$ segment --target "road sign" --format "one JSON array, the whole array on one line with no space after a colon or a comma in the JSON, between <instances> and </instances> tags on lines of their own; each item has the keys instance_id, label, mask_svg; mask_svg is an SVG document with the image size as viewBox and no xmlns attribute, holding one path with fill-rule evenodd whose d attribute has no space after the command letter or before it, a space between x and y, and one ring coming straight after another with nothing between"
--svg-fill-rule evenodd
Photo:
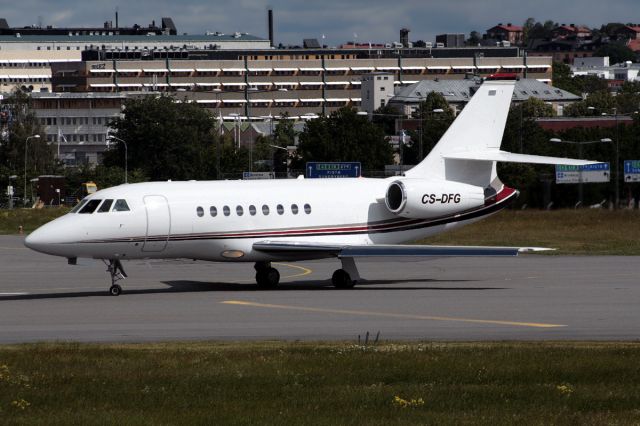
<instances>
[{"instance_id":1,"label":"road sign","mask_svg":"<svg viewBox=\"0 0 640 426\"><path fill-rule=\"evenodd\" d=\"M275 177L273 172L249 172L245 171L244 173L243 171L243 180L251 180L270 179L274 179Z\"/></svg>"},{"instance_id":2,"label":"road sign","mask_svg":"<svg viewBox=\"0 0 640 426\"><path fill-rule=\"evenodd\" d=\"M624 178L625 182L640 182L640 160L624 160Z\"/></svg>"},{"instance_id":3,"label":"road sign","mask_svg":"<svg viewBox=\"0 0 640 426\"><path fill-rule=\"evenodd\" d=\"M609 163L597 163L595 164L580 166L556 165L556 183L561 184L588 183L610 182L610 170Z\"/></svg>"},{"instance_id":4,"label":"road sign","mask_svg":"<svg viewBox=\"0 0 640 426\"><path fill-rule=\"evenodd\" d=\"M361 177L361 162L306 162L306 178L340 178Z\"/></svg>"}]
</instances>

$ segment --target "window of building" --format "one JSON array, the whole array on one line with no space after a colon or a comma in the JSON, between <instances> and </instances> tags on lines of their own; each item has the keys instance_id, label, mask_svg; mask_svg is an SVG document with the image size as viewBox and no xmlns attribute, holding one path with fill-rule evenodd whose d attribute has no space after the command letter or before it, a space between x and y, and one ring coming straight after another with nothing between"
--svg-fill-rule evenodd
<instances>
[{"instance_id":1,"label":"window of building","mask_svg":"<svg viewBox=\"0 0 640 426\"><path fill-rule=\"evenodd\" d=\"M199 217L203 217L204 213L204 209L200 206L198 206L196 210L198 218Z\"/></svg>"}]
</instances>

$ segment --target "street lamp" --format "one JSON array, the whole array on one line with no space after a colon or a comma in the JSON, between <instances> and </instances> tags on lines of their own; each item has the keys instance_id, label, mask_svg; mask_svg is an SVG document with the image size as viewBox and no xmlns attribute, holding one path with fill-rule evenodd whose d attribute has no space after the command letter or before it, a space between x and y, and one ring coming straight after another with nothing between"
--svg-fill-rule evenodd
<instances>
[{"instance_id":1,"label":"street lamp","mask_svg":"<svg viewBox=\"0 0 640 426\"><path fill-rule=\"evenodd\" d=\"M275 149L283 150L288 153L289 152L287 148L281 147L277 145L275 145L269 144L269 146ZM289 170L288 157L285 162L286 170L286 178L288 178L289 174ZM274 149L273 154L272 162L274 169L273 168L274 173L274 178L275 176L275 151Z\"/></svg>"},{"instance_id":2,"label":"street lamp","mask_svg":"<svg viewBox=\"0 0 640 426\"><path fill-rule=\"evenodd\" d=\"M125 148L125 184L129 183L128 182L128 148L127 143L123 140L119 138L112 135L109 135L109 139L114 140L123 144Z\"/></svg>"},{"instance_id":3,"label":"street lamp","mask_svg":"<svg viewBox=\"0 0 640 426\"><path fill-rule=\"evenodd\" d=\"M28 141L31 139L39 139L41 135L37 134L27 137L25 140L25 144L24 165L24 186L23 201L23 205L27 206L27 155Z\"/></svg>"},{"instance_id":4,"label":"street lamp","mask_svg":"<svg viewBox=\"0 0 640 426\"><path fill-rule=\"evenodd\" d=\"M578 145L578 158L582 160L582 145L586 144L601 143L610 143L613 141L609 138L603 138L599 140L585 141L570 141L564 140L557 138L550 138L548 142L557 143L563 143L574 144ZM583 187L582 170L580 170L579 177L579 204L582 205L583 203Z\"/></svg>"}]
</instances>

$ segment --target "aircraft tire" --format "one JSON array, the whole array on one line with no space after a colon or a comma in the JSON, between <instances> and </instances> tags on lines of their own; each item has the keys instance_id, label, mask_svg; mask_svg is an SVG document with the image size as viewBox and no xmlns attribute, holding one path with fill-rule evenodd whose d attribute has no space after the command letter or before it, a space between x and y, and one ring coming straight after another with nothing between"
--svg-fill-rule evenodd
<instances>
[{"instance_id":1,"label":"aircraft tire","mask_svg":"<svg viewBox=\"0 0 640 426\"><path fill-rule=\"evenodd\" d=\"M332 283L336 288L341 289L349 289L355 287L356 281L351 279L350 275L343 269L338 269L333 273L332 278Z\"/></svg>"},{"instance_id":2,"label":"aircraft tire","mask_svg":"<svg viewBox=\"0 0 640 426\"><path fill-rule=\"evenodd\" d=\"M277 287L280 279L280 275L277 269L271 267L266 269L258 271L256 275L256 281L259 288L264 289L272 289Z\"/></svg>"},{"instance_id":3,"label":"aircraft tire","mask_svg":"<svg viewBox=\"0 0 640 426\"><path fill-rule=\"evenodd\" d=\"M119 285L115 284L111 286L109 290L109 294L112 296L119 296L122 292L122 287Z\"/></svg>"}]
</instances>

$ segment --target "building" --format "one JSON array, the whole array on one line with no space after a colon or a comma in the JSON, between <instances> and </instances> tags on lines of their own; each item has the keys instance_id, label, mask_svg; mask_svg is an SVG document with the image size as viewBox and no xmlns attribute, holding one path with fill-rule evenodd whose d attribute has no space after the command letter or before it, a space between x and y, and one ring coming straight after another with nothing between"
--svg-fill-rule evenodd
<instances>
[{"instance_id":1,"label":"building","mask_svg":"<svg viewBox=\"0 0 640 426\"><path fill-rule=\"evenodd\" d=\"M586 75L590 75L609 80L613 80L621 82L634 81L640 81L639 75L640 73L640 64L628 62L620 64L609 65L609 57L593 57L591 58L578 58L574 59L574 64L571 68L572 72L572 76Z\"/></svg>"},{"instance_id":2,"label":"building","mask_svg":"<svg viewBox=\"0 0 640 426\"><path fill-rule=\"evenodd\" d=\"M398 90L393 98L389 101L389 105L394 106L405 115L410 116L414 112L418 110L420 102L425 99L429 93L434 92L441 94L456 112L463 108L473 95L481 80L474 78L459 80L424 80ZM582 98L571 93L554 87L535 79L525 78L517 81L513 96L513 102L521 102L533 97L541 100L551 105L558 115L562 115L564 107L572 103L583 100Z\"/></svg>"},{"instance_id":3,"label":"building","mask_svg":"<svg viewBox=\"0 0 640 426\"><path fill-rule=\"evenodd\" d=\"M580 26L576 26L575 24L565 25L564 24L555 28L552 32L552 37L555 39L578 38L588 38L592 36L592 32L588 27Z\"/></svg>"},{"instance_id":4,"label":"building","mask_svg":"<svg viewBox=\"0 0 640 426\"><path fill-rule=\"evenodd\" d=\"M196 102L226 117L232 114L255 117L276 115L285 112L291 116L304 116L310 114L325 114L344 106L360 107L362 77L372 72L392 73L394 87L408 85L424 79L463 79L469 73L486 76L498 72L510 72L547 82L551 80L551 62L549 58L493 57L491 48L465 49L432 49L440 54L445 51L458 53L459 57L426 57L429 49L407 49L408 56L397 55L398 49L379 49L374 51L327 49L282 49L253 51L199 52L186 59L168 57L164 51L145 59L139 55L136 59L120 59L106 52L97 52L99 60L85 60L77 63L53 66L53 90L57 92L158 92L171 93L184 100ZM415 52L423 53L421 58Z\"/></svg>"},{"instance_id":5,"label":"building","mask_svg":"<svg viewBox=\"0 0 640 426\"><path fill-rule=\"evenodd\" d=\"M361 96L361 109L371 114L377 109L386 105L394 94L394 89L395 75L387 72L373 72L362 77Z\"/></svg>"},{"instance_id":6,"label":"building","mask_svg":"<svg viewBox=\"0 0 640 426\"><path fill-rule=\"evenodd\" d=\"M150 35L120 34L115 28L109 31L75 31L66 35L53 34L23 35L19 33L12 35L0 35L0 93L8 93L18 87L33 91L51 91L51 67L55 64L63 64L56 69L65 69L64 64L82 61L82 52L88 50L108 50L122 58L139 56L146 58L156 52L163 51L167 56L178 57L185 57L185 51L192 51L208 49L223 50L239 50L269 49L269 41L244 33L237 33L228 35L217 33L202 35L172 35L151 33Z\"/></svg>"},{"instance_id":7,"label":"building","mask_svg":"<svg viewBox=\"0 0 640 426\"><path fill-rule=\"evenodd\" d=\"M596 40L578 39L559 39L550 41L541 39L535 39L530 42L526 53L530 56L535 56L552 57L554 62L560 62L568 64L573 63L576 58L584 58L593 56L596 50L601 47L603 43L600 39Z\"/></svg>"},{"instance_id":8,"label":"building","mask_svg":"<svg viewBox=\"0 0 640 426\"><path fill-rule=\"evenodd\" d=\"M625 116L619 116L617 117L609 115L609 116L575 117L540 117L535 120L543 129L556 132L560 132L575 128L605 128L615 130L616 125L625 126L633 124L633 117Z\"/></svg>"},{"instance_id":9,"label":"building","mask_svg":"<svg viewBox=\"0 0 640 426\"><path fill-rule=\"evenodd\" d=\"M616 35L618 39L635 40L640 40L640 25L627 25L622 27L616 31Z\"/></svg>"},{"instance_id":10,"label":"building","mask_svg":"<svg viewBox=\"0 0 640 426\"><path fill-rule=\"evenodd\" d=\"M487 30L484 38L489 39L496 40L501 42L505 41L513 45L521 45L523 42L523 28L520 26L516 26L509 23L507 25L499 24Z\"/></svg>"},{"instance_id":11,"label":"building","mask_svg":"<svg viewBox=\"0 0 640 426\"><path fill-rule=\"evenodd\" d=\"M452 47L465 47L465 34L441 34L436 36L436 44L441 43L445 47L451 48Z\"/></svg>"}]
</instances>

